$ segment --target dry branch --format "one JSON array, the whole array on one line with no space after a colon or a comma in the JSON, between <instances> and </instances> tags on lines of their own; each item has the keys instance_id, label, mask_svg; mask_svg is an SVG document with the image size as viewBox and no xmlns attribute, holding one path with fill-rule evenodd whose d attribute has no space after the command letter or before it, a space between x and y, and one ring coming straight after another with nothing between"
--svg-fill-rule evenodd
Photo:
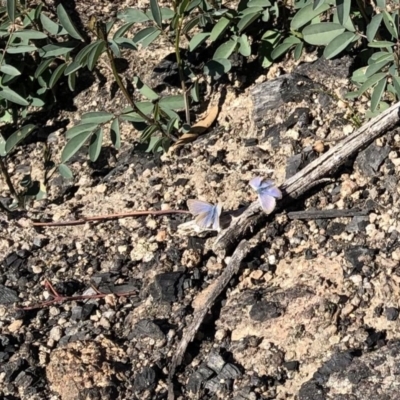
<instances>
[{"instance_id":1,"label":"dry branch","mask_svg":"<svg viewBox=\"0 0 400 400\"><path fill-rule=\"evenodd\" d=\"M227 266L219 277L206 289L207 291L206 297L202 305L194 314L192 323L187 327L173 357L169 372L168 400L174 400L173 380L176 369L181 363L186 350L189 343L192 341L207 313L213 305L218 296L220 295L234 275L238 273L241 262L250 250L251 246L249 242L243 240L237 247L230 260Z\"/></svg>"},{"instance_id":2,"label":"dry branch","mask_svg":"<svg viewBox=\"0 0 400 400\"><path fill-rule=\"evenodd\" d=\"M358 151L392 127L399 121L399 115L400 103L399 101L381 114L371 120L349 136L345 138L334 147L317 159L312 162L292 177L287 180L280 188L284 196L279 206L282 206L298 198L318 183L320 179L333 172ZM243 238L249 230L265 218L265 214L261 213L258 201L254 201L238 218L233 219L229 227L220 233L214 245L214 251L220 255L224 254Z\"/></svg>"}]
</instances>

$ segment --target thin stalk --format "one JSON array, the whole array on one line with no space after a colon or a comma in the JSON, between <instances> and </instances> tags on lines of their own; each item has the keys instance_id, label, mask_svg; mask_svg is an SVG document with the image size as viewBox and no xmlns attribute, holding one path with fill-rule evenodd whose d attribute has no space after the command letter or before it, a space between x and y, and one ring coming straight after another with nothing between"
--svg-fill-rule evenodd
<instances>
[{"instance_id":1,"label":"thin stalk","mask_svg":"<svg viewBox=\"0 0 400 400\"><path fill-rule=\"evenodd\" d=\"M5 164L2 157L0 157L0 168L1 172L10 191L13 197L17 200L18 204L19 207L24 208L24 205L23 200L16 190L11 180L10 176L8 172Z\"/></svg>"},{"instance_id":2,"label":"thin stalk","mask_svg":"<svg viewBox=\"0 0 400 400\"><path fill-rule=\"evenodd\" d=\"M183 67L183 64L180 51L180 40L183 23L184 18L180 15L178 22L175 39L175 51L178 68L181 85L184 98L186 121L186 123L190 125L190 116L188 100L187 91Z\"/></svg>"},{"instance_id":3,"label":"thin stalk","mask_svg":"<svg viewBox=\"0 0 400 400\"><path fill-rule=\"evenodd\" d=\"M135 103L129 94L117 70L114 57L110 48L109 48L107 40L105 40L106 44L106 51L111 67L114 77L118 86L134 111L149 124L155 124L161 133L167 137L175 143L177 139L173 136L164 131L164 130L159 122L149 117L140 110Z\"/></svg>"}]
</instances>

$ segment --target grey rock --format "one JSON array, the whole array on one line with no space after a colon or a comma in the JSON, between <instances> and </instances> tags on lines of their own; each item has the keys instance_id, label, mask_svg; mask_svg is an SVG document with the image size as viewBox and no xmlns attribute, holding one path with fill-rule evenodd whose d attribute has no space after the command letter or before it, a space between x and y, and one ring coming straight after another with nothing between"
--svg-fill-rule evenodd
<instances>
[{"instance_id":1,"label":"grey rock","mask_svg":"<svg viewBox=\"0 0 400 400\"><path fill-rule=\"evenodd\" d=\"M0 284L0 304L4 305L8 305L13 304L19 301L19 298L17 292L11 289Z\"/></svg>"},{"instance_id":2,"label":"grey rock","mask_svg":"<svg viewBox=\"0 0 400 400\"><path fill-rule=\"evenodd\" d=\"M250 318L255 321L263 322L272 319L277 318L284 313L284 308L280 304L276 302L264 301L260 301L253 305L250 311Z\"/></svg>"},{"instance_id":3,"label":"grey rock","mask_svg":"<svg viewBox=\"0 0 400 400\"><path fill-rule=\"evenodd\" d=\"M368 177L373 176L377 174L379 168L385 160L392 149L387 145L383 147L378 146L374 143L370 144L366 149L359 153L356 159L358 165L363 174Z\"/></svg>"}]
</instances>

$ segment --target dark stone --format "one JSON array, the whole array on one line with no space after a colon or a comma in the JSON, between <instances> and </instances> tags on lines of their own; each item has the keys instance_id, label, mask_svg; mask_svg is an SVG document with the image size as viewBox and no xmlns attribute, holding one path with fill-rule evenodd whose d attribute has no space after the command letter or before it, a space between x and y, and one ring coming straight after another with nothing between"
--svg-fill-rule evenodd
<instances>
[{"instance_id":1,"label":"dark stone","mask_svg":"<svg viewBox=\"0 0 400 400\"><path fill-rule=\"evenodd\" d=\"M340 235L345 229L346 225L342 223L337 222L333 222L329 224L326 230L326 234L329 236Z\"/></svg>"},{"instance_id":2,"label":"dark stone","mask_svg":"<svg viewBox=\"0 0 400 400\"><path fill-rule=\"evenodd\" d=\"M82 306L81 313L81 320L87 320L90 316L96 307L96 304L92 303L86 303Z\"/></svg>"},{"instance_id":3,"label":"dark stone","mask_svg":"<svg viewBox=\"0 0 400 400\"><path fill-rule=\"evenodd\" d=\"M326 392L322 386L318 383L312 380L312 381L307 382L302 385L299 392L299 400L325 400L327 399L326 394Z\"/></svg>"},{"instance_id":4,"label":"dark stone","mask_svg":"<svg viewBox=\"0 0 400 400\"><path fill-rule=\"evenodd\" d=\"M4 259L3 263L5 267L9 267L19 258L17 254L14 252L12 253L11 253Z\"/></svg>"},{"instance_id":5,"label":"dark stone","mask_svg":"<svg viewBox=\"0 0 400 400\"><path fill-rule=\"evenodd\" d=\"M25 367L26 362L21 358L20 357L17 361L9 362L1 368L4 374L3 380L5 383L9 383L13 381L17 376L21 369Z\"/></svg>"},{"instance_id":6,"label":"dark stone","mask_svg":"<svg viewBox=\"0 0 400 400\"><path fill-rule=\"evenodd\" d=\"M184 178L180 178L174 182L174 186L186 186L186 185L189 181L189 179Z\"/></svg>"},{"instance_id":7,"label":"dark stone","mask_svg":"<svg viewBox=\"0 0 400 400\"><path fill-rule=\"evenodd\" d=\"M274 125L268 128L266 131L263 139L262 142L265 142L271 139L271 145L273 149L279 148L281 140L280 133L284 128L283 124L277 124L279 125Z\"/></svg>"},{"instance_id":8,"label":"dark stone","mask_svg":"<svg viewBox=\"0 0 400 400\"><path fill-rule=\"evenodd\" d=\"M369 224L369 217L367 216L354 216L351 221L347 224L346 229L346 231L351 232L360 232L365 231L366 226Z\"/></svg>"},{"instance_id":9,"label":"dark stone","mask_svg":"<svg viewBox=\"0 0 400 400\"><path fill-rule=\"evenodd\" d=\"M71 296L75 294L78 290L82 288L82 284L78 281L76 280L70 280L63 282L59 282L54 285L54 289L61 295L66 296Z\"/></svg>"},{"instance_id":10,"label":"dark stone","mask_svg":"<svg viewBox=\"0 0 400 400\"><path fill-rule=\"evenodd\" d=\"M392 149L388 146L380 147L373 143L361 152L357 156L356 160L360 169L366 177L370 177L375 176L379 168L385 160Z\"/></svg>"},{"instance_id":11,"label":"dark stone","mask_svg":"<svg viewBox=\"0 0 400 400\"><path fill-rule=\"evenodd\" d=\"M154 186L160 184L162 182L162 178L160 177L151 177L148 182L150 186Z\"/></svg>"},{"instance_id":12,"label":"dark stone","mask_svg":"<svg viewBox=\"0 0 400 400\"><path fill-rule=\"evenodd\" d=\"M385 331L377 331L372 328L368 328L370 329L367 329L368 336L366 340L366 344L369 349L378 348L380 348L386 345L387 338L386 340L387 335Z\"/></svg>"},{"instance_id":13,"label":"dark stone","mask_svg":"<svg viewBox=\"0 0 400 400\"><path fill-rule=\"evenodd\" d=\"M374 252L370 249L359 246L354 246L349 248L344 251L344 255L347 261L351 263L352 267L353 267L349 275L361 272L364 265L366 263L374 256Z\"/></svg>"},{"instance_id":14,"label":"dark stone","mask_svg":"<svg viewBox=\"0 0 400 400\"><path fill-rule=\"evenodd\" d=\"M219 150L218 149L216 157L212 156L209 157L209 161L210 165L221 164L223 164L226 158L226 150Z\"/></svg>"},{"instance_id":15,"label":"dark stone","mask_svg":"<svg viewBox=\"0 0 400 400\"><path fill-rule=\"evenodd\" d=\"M190 377L187 386L187 390L190 392L195 393L199 393L202 388L207 380L211 378L211 376L215 374L214 373L211 369L207 368L204 365L200 367L198 371L194 372Z\"/></svg>"},{"instance_id":16,"label":"dark stone","mask_svg":"<svg viewBox=\"0 0 400 400\"><path fill-rule=\"evenodd\" d=\"M71 319L75 321L78 321L82 319L82 307L80 306L73 306L71 310Z\"/></svg>"},{"instance_id":17,"label":"dark stone","mask_svg":"<svg viewBox=\"0 0 400 400\"><path fill-rule=\"evenodd\" d=\"M306 260L310 260L316 258L316 254L315 251L309 248L305 250L305 258Z\"/></svg>"},{"instance_id":18,"label":"dark stone","mask_svg":"<svg viewBox=\"0 0 400 400\"><path fill-rule=\"evenodd\" d=\"M354 353L350 351L346 351L344 352L335 354L318 369L313 378L317 380L321 384L326 382L331 374L342 371L349 366L352 362L354 357Z\"/></svg>"},{"instance_id":19,"label":"dark stone","mask_svg":"<svg viewBox=\"0 0 400 400\"><path fill-rule=\"evenodd\" d=\"M0 284L0 304L4 305L8 305L13 304L19 301L18 293L11 289Z\"/></svg>"},{"instance_id":20,"label":"dark stone","mask_svg":"<svg viewBox=\"0 0 400 400\"><path fill-rule=\"evenodd\" d=\"M288 117L284 123L285 128L291 128L297 124L300 128L308 126L310 123L310 112L309 108L299 107L300 108L296 108L294 112Z\"/></svg>"},{"instance_id":21,"label":"dark stone","mask_svg":"<svg viewBox=\"0 0 400 400\"><path fill-rule=\"evenodd\" d=\"M151 391L155 389L157 382L157 374L154 368L149 367L145 367L142 371L137 374L136 375L134 379L134 390L140 392L145 390L149 390Z\"/></svg>"},{"instance_id":22,"label":"dark stone","mask_svg":"<svg viewBox=\"0 0 400 400\"><path fill-rule=\"evenodd\" d=\"M163 302L173 302L182 297L183 294L182 287L184 279L184 274L177 272L172 272L168 273L163 273L156 276L153 283L151 284L149 289L150 293L155 300Z\"/></svg>"},{"instance_id":23,"label":"dark stone","mask_svg":"<svg viewBox=\"0 0 400 400\"><path fill-rule=\"evenodd\" d=\"M268 321L266 320L277 318L283 314L284 310L280 304L276 302L260 301L252 306L250 313L250 319L261 322Z\"/></svg>"},{"instance_id":24,"label":"dark stone","mask_svg":"<svg viewBox=\"0 0 400 400\"><path fill-rule=\"evenodd\" d=\"M388 321L394 321L398 319L399 313L399 309L394 307L387 307L385 311L385 315Z\"/></svg>"},{"instance_id":25,"label":"dark stone","mask_svg":"<svg viewBox=\"0 0 400 400\"><path fill-rule=\"evenodd\" d=\"M337 77L338 78L346 78L350 76L351 72L352 64L354 63L354 59L348 55L342 57L328 60L323 57L318 58L315 62L311 63L307 62L301 64L295 68L295 72L300 74L305 75L312 79L318 79L323 82L327 78Z\"/></svg>"},{"instance_id":26,"label":"dark stone","mask_svg":"<svg viewBox=\"0 0 400 400\"><path fill-rule=\"evenodd\" d=\"M254 138L247 138L249 139L244 139L244 147L249 147L256 146L258 143L258 139Z\"/></svg>"},{"instance_id":27,"label":"dark stone","mask_svg":"<svg viewBox=\"0 0 400 400\"><path fill-rule=\"evenodd\" d=\"M18 386L19 389L23 389L24 391L31 386L34 379L32 375L29 374L24 371L21 371L17 376L15 379L14 383Z\"/></svg>"},{"instance_id":28,"label":"dark stone","mask_svg":"<svg viewBox=\"0 0 400 400\"><path fill-rule=\"evenodd\" d=\"M21 249L16 252L17 256L22 259L27 259L31 254L31 252L25 249Z\"/></svg>"},{"instance_id":29,"label":"dark stone","mask_svg":"<svg viewBox=\"0 0 400 400\"><path fill-rule=\"evenodd\" d=\"M238 367L230 363L226 363L219 374L218 373L218 378L227 379L236 379L240 377L242 375Z\"/></svg>"},{"instance_id":30,"label":"dark stone","mask_svg":"<svg viewBox=\"0 0 400 400\"><path fill-rule=\"evenodd\" d=\"M222 181L225 175L213 172L209 174L208 173L207 180L210 182L217 182L217 183Z\"/></svg>"},{"instance_id":31,"label":"dark stone","mask_svg":"<svg viewBox=\"0 0 400 400\"><path fill-rule=\"evenodd\" d=\"M208 358L207 365L207 367L211 368L213 370L217 373L219 373L224 367L226 363L221 355L220 355L214 351L212 352L211 352Z\"/></svg>"},{"instance_id":32,"label":"dark stone","mask_svg":"<svg viewBox=\"0 0 400 400\"><path fill-rule=\"evenodd\" d=\"M146 338L152 338L157 340L162 339L166 336L164 334L162 331L159 326L152 321L148 319L144 319L137 322L132 331L133 337Z\"/></svg>"},{"instance_id":33,"label":"dark stone","mask_svg":"<svg viewBox=\"0 0 400 400\"><path fill-rule=\"evenodd\" d=\"M298 371L299 369L299 365L300 365L299 361L287 361L289 362L284 362L284 367L289 371Z\"/></svg>"},{"instance_id":34,"label":"dark stone","mask_svg":"<svg viewBox=\"0 0 400 400\"><path fill-rule=\"evenodd\" d=\"M293 176L299 171L303 161L303 154L300 153L292 156L287 160L286 171L286 180Z\"/></svg>"},{"instance_id":35,"label":"dark stone","mask_svg":"<svg viewBox=\"0 0 400 400\"><path fill-rule=\"evenodd\" d=\"M360 362L355 366L351 366L351 368L347 371L345 370L340 372L350 381L350 382L356 385L360 384L360 382L366 379L372 375L370 368L366 365L365 364L365 363Z\"/></svg>"}]
</instances>

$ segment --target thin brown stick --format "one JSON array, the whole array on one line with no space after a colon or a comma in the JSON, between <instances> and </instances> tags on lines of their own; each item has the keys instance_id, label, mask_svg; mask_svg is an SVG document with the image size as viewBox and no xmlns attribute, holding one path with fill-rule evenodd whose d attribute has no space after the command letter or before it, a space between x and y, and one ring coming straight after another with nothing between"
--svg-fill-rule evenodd
<instances>
[{"instance_id":1,"label":"thin brown stick","mask_svg":"<svg viewBox=\"0 0 400 400\"><path fill-rule=\"evenodd\" d=\"M44 285L46 289L50 291L53 297L52 299L35 304L31 306L23 307L16 307L17 310L32 310L46 307L56 303L59 303L67 301L76 301L92 299L96 299L103 298L109 295L113 295L118 297L129 296L137 293L136 291L121 293L102 293L95 289L99 293L92 295L64 296L60 295L54 288L52 284L47 280L46 280Z\"/></svg>"},{"instance_id":2,"label":"thin brown stick","mask_svg":"<svg viewBox=\"0 0 400 400\"><path fill-rule=\"evenodd\" d=\"M155 215L156 216L162 215L179 214L190 214L190 212L186 210L157 210L151 211L139 210L141 211L136 211L124 213L120 213L114 214L93 216L83 217L81 219L73 221L49 222L32 222L32 225L38 227L45 227L68 226L81 225L90 222L103 221L128 217L137 216Z\"/></svg>"},{"instance_id":3,"label":"thin brown stick","mask_svg":"<svg viewBox=\"0 0 400 400\"><path fill-rule=\"evenodd\" d=\"M234 275L238 273L241 262L250 250L251 246L247 241L244 240L240 242L232 256L227 266L222 273L211 285L212 287L207 288L207 293L203 306L194 313L192 322L186 329L173 357L169 371L168 384L168 400L174 400L174 389L173 380L176 369L181 363L188 345L193 339L207 313L210 309L219 295L220 295Z\"/></svg>"},{"instance_id":4,"label":"thin brown stick","mask_svg":"<svg viewBox=\"0 0 400 400\"><path fill-rule=\"evenodd\" d=\"M333 172L358 151L398 123L399 117L400 102L398 102L347 137L330 150L312 162L292 177L287 180L280 188L284 196L281 202L279 202L275 212L301 196L314 186L316 181ZM258 200L250 205L240 216L232 221L228 228L221 232L214 243L214 251L222 256L237 243L255 226L265 218L265 214L261 213Z\"/></svg>"}]
</instances>

